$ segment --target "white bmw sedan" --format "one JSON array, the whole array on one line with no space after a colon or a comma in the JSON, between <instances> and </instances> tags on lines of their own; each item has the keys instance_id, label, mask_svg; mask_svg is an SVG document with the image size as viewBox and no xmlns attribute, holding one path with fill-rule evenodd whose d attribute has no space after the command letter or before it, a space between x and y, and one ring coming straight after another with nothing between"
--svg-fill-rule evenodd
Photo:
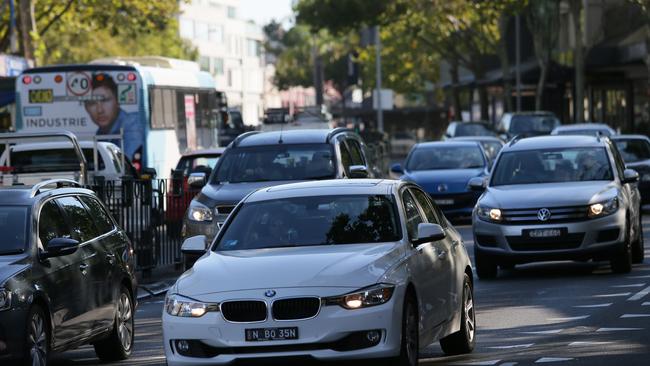
<instances>
[{"instance_id":1,"label":"white bmw sedan","mask_svg":"<svg viewBox=\"0 0 650 366\"><path fill-rule=\"evenodd\" d=\"M419 350L438 340L446 354L471 353L475 343L475 320L472 271L466 249L459 234L418 186L407 182L384 180L332 180L278 186L259 190L249 195L236 207L208 250L189 271L182 275L168 293L163 314L164 345L168 366L226 364L238 359L266 359L278 357L308 357L321 360L361 359L386 359L389 365L417 365ZM184 252L204 250L204 236L188 238L183 245Z\"/></svg>"}]
</instances>

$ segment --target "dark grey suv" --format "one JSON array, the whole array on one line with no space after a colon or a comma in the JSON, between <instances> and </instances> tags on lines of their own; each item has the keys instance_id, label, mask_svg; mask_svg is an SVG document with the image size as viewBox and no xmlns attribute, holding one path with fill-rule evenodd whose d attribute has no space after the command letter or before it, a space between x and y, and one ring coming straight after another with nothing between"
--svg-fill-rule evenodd
<instances>
[{"instance_id":1,"label":"dark grey suv","mask_svg":"<svg viewBox=\"0 0 650 366\"><path fill-rule=\"evenodd\" d=\"M0 364L47 365L50 352L59 352L87 344L93 344L97 355L103 361L123 360L130 356L133 344L136 283L134 272L133 249L124 231L118 227L108 211L92 191L80 188L74 181L45 181L32 187L16 186L0 189L0 228L3 238L0 242Z\"/></svg>"},{"instance_id":2,"label":"dark grey suv","mask_svg":"<svg viewBox=\"0 0 650 366\"><path fill-rule=\"evenodd\" d=\"M357 134L347 129L340 128L332 130L300 130L265 132L251 132L241 135L229 145L211 175L209 181L192 201L185 215L182 233L184 238L200 235L205 235L209 243L237 203L251 192L260 188L293 182L342 178L373 178L375 169L367 158L365 143ZM191 174L188 181L191 185L200 186L205 183L205 175L201 173Z\"/></svg>"}]
</instances>

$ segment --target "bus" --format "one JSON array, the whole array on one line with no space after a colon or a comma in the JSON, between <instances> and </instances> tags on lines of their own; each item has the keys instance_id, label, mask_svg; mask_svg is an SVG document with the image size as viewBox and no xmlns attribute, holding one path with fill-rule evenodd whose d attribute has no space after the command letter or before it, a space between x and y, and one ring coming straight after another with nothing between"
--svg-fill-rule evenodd
<instances>
[{"instance_id":1,"label":"bus","mask_svg":"<svg viewBox=\"0 0 650 366\"><path fill-rule=\"evenodd\" d=\"M123 146L124 152L136 169L154 168L160 178L167 178L184 152L200 149L218 147L218 129L227 114L227 102L224 93L216 90L215 81L209 73L200 71L198 64L194 62L160 57L128 58L100 59L87 64L37 67L25 70L16 80L17 99L15 126L15 132L51 132L64 130L74 133L80 141L98 139L103 135L122 140L114 141L117 146Z\"/></svg>"}]
</instances>

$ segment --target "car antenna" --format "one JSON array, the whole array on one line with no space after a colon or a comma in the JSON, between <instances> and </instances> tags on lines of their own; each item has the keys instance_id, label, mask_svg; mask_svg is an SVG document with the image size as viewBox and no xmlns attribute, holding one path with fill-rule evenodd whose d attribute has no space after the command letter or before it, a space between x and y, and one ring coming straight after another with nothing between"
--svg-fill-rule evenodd
<instances>
[{"instance_id":1,"label":"car antenna","mask_svg":"<svg viewBox=\"0 0 650 366\"><path fill-rule=\"evenodd\" d=\"M281 124L280 136L279 137L278 143L281 144L283 143L283 128L284 124Z\"/></svg>"}]
</instances>

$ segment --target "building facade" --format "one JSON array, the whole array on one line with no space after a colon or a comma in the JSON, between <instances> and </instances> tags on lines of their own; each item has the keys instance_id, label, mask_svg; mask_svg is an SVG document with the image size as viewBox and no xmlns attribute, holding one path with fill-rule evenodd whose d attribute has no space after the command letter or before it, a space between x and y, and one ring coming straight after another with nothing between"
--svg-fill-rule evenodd
<instances>
[{"instance_id":1,"label":"building facade","mask_svg":"<svg viewBox=\"0 0 650 366\"><path fill-rule=\"evenodd\" d=\"M197 48L199 52L199 63L202 70L210 72L216 80L216 88L226 93L229 106L241 110L243 119L246 124L255 125L259 124L264 110L264 99L265 67L262 48L263 32L260 26L252 22L243 20L239 13L239 0L193 0L189 2L180 2L181 12L179 16L179 29L181 37L190 40Z\"/></svg>"}]
</instances>

